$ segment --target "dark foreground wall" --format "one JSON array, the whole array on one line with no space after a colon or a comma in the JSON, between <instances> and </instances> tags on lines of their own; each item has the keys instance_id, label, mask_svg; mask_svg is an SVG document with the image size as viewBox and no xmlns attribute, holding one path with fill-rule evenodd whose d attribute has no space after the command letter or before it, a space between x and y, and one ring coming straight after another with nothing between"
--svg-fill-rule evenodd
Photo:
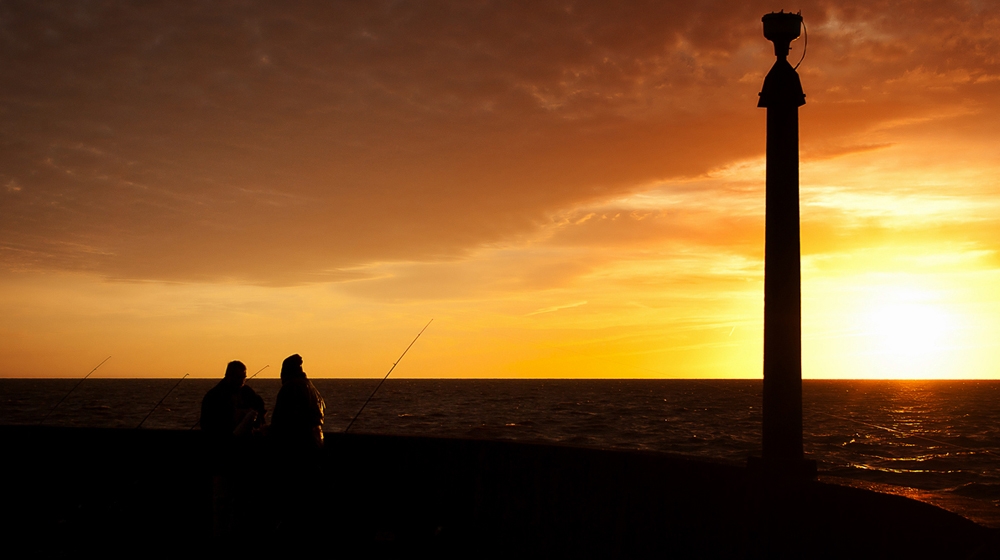
<instances>
[{"instance_id":1,"label":"dark foreground wall","mask_svg":"<svg viewBox=\"0 0 1000 560\"><path fill-rule=\"evenodd\" d=\"M461 558L520 556L619 558L647 557L674 558L992 558L994 533L952 513L902 498L814 482L778 486L740 467L657 453L598 450L510 442L329 434L325 453L317 462L301 461L263 445L236 451L224 466L206 450L199 432L0 427L6 473L2 527L5 544L22 544L39 556L73 555L84 550L158 557L189 556L206 548L242 547L254 557L298 544L316 557L413 556L423 553ZM213 539L213 485L225 492L229 524L214 529L230 534ZM243 477L214 478L222 468L243 472Z\"/></svg>"}]
</instances>

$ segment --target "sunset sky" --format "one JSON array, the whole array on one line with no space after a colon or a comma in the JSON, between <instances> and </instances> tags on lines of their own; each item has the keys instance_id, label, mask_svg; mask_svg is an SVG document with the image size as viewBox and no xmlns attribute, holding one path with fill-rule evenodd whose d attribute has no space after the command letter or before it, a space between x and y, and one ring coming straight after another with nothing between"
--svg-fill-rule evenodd
<instances>
[{"instance_id":1,"label":"sunset sky","mask_svg":"<svg viewBox=\"0 0 1000 560\"><path fill-rule=\"evenodd\" d=\"M808 52L799 70L808 101L800 110L804 378L1000 378L1000 7L993 1L693 2L459 2L2 2L0 18L0 377L80 377L111 354L95 377L220 377L232 358L274 378L285 355L300 353L313 377L382 376L426 321L435 320L393 375L403 377L761 377L762 364L765 110L755 107L763 77L775 59L759 18L771 10L801 11L808 29ZM798 39L789 58L795 64L806 42Z\"/></svg>"}]
</instances>

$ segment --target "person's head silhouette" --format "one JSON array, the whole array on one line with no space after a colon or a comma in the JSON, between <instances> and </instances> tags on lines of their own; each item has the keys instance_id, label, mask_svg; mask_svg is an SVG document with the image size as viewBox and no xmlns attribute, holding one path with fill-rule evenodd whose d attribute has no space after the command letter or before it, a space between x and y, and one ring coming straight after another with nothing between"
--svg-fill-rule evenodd
<instances>
[{"instance_id":1,"label":"person's head silhouette","mask_svg":"<svg viewBox=\"0 0 1000 560\"><path fill-rule=\"evenodd\" d=\"M303 360L301 356L297 354L293 354L285 359L282 364L280 378L283 383L292 379L305 378L305 373L302 368Z\"/></svg>"},{"instance_id":2,"label":"person's head silhouette","mask_svg":"<svg viewBox=\"0 0 1000 560\"><path fill-rule=\"evenodd\" d=\"M228 363L225 374L224 379L229 382L236 385L241 386L244 384L247 376L247 367L240 361L235 360Z\"/></svg>"}]
</instances>

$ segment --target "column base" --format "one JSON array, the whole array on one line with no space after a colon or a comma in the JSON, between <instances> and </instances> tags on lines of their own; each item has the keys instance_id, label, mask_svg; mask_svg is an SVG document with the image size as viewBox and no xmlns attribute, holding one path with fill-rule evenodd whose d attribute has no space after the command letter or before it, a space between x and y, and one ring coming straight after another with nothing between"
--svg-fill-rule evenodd
<instances>
[{"instance_id":1,"label":"column base","mask_svg":"<svg viewBox=\"0 0 1000 560\"><path fill-rule=\"evenodd\" d=\"M817 461L807 459L797 459L765 460L760 457L749 456L747 462L747 470L754 475L765 476L769 478L795 480L811 480L817 478Z\"/></svg>"}]
</instances>

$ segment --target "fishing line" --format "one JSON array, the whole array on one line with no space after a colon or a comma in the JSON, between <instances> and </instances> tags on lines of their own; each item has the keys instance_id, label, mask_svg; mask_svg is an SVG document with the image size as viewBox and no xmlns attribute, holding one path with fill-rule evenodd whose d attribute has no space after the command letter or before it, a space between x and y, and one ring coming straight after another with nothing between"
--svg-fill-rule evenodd
<instances>
[{"instance_id":1,"label":"fishing line","mask_svg":"<svg viewBox=\"0 0 1000 560\"><path fill-rule=\"evenodd\" d=\"M143 424L151 415L156 409L165 399L185 378L190 375L186 372L183 377L163 396L143 419L135 429L140 429Z\"/></svg>"},{"instance_id":2,"label":"fishing line","mask_svg":"<svg viewBox=\"0 0 1000 560\"><path fill-rule=\"evenodd\" d=\"M65 399L85 380L108 360L112 357L110 355L96 366L58 401L46 415L39 421L38 426L42 425L44 422Z\"/></svg>"},{"instance_id":3,"label":"fishing line","mask_svg":"<svg viewBox=\"0 0 1000 560\"><path fill-rule=\"evenodd\" d=\"M416 341L433 320L432 318L410 343L380 382L345 429L343 433L347 433L372 398L397 365L403 358Z\"/></svg>"}]
</instances>

